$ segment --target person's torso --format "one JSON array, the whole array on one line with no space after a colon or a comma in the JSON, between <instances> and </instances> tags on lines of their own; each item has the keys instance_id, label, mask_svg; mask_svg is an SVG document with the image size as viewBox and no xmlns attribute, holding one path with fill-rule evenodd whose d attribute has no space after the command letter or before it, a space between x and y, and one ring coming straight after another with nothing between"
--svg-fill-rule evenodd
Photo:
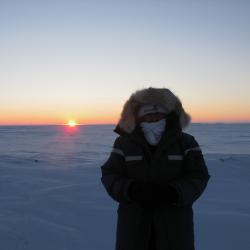
<instances>
[{"instance_id":1,"label":"person's torso","mask_svg":"<svg viewBox=\"0 0 250 250\"><path fill-rule=\"evenodd\" d=\"M183 145L181 141L183 137L183 133L180 132L175 135L168 136L163 138L159 144L152 149L141 136L134 137L130 136L121 137L121 143L123 152L125 156L125 170L128 177L131 178L140 180L151 181L157 180L158 181L170 181L176 179L182 175L183 166L184 162L183 151Z\"/></svg>"}]
</instances>

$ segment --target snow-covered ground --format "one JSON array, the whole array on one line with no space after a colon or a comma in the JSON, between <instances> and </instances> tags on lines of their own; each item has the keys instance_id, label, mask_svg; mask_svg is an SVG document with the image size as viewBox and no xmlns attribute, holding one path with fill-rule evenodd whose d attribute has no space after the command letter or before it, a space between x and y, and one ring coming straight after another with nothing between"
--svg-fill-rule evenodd
<instances>
[{"instance_id":1,"label":"snow-covered ground","mask_svg":"<svg viewBox=\"0 0 250 250\"><path fill-rule=\"evenodd\" d=\"M105 126L80 126L72 129L62 126L22 127L0 127L0 250L110 250L114 249L117 204L108 197L100 181L100 166L107 158L116 135L112 130L114 126L109 125ZM250 124L209 124L193 124L186 130L195 136L202 148L211 176L208 187L201 198L194 204L195 220L195 237L197 250L245 250L250 249L250 201L249 197L250 183Z\"/></svg>"}]
</instances>

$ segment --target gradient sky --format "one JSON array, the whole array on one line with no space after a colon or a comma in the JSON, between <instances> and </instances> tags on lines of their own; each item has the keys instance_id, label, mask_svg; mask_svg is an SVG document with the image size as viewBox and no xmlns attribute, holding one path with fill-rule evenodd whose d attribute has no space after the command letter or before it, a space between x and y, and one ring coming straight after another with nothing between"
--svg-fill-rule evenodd
<instances>
[{"instance_id":1,"label":"gradient sky","mask_svg":"<svg viewBox=\"0 0 250 250\"><path fill-rule=\"evenodd\" d=\"M118 120L123 104L135 90L149 86L170 88L182 100L185 110L192 115L192 122L250 122L250 1L237 0L233 1L208 0L162 1L158 0L144 1L70 0L66 1L44 0L36 1L0 0L0 124L64 124L71 118L82 124L97 123L114 123Z\"/></svg>"}]
</instances>

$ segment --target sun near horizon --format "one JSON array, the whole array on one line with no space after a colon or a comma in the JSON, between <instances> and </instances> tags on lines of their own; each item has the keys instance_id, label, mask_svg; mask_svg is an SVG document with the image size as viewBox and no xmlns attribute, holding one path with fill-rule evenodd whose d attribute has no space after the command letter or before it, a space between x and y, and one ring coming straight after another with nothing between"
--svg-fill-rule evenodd
<instances>
[{"instance_id":1,"label":"sun near horizon","mask_svg":"<svg viewBox=\"0 0 250 250\"><path fill-rule=\"evenodd\" d=\"M69 120L67 124L65 125L68 125L70 127L74 127L78 125L75 120Z\"/></svg>"}]
</instances>

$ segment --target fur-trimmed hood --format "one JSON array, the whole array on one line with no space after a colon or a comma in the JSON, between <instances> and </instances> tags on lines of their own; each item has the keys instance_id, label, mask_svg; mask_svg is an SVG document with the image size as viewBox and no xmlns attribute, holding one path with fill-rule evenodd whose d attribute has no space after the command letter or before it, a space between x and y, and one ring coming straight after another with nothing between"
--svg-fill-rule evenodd
<instances>
[{"instance_id":1,"label":"fur-trimmed hood","mask_svg":"<svg viewBox=\"0 0 250 250\"><path fill-rule=\"evenodd\" d=\"M168 89L164 88L157 88L149 87L149 88L138 90L132 94L128 100L124 104L119 121L117 125L117 128L122 131L129 134L135 129L136 125L136 115L139 107L145 104L154 104L159 105L166 109L168 114L173 113L173 112L177 115L179 122L180 127L183 128L189 124L191 119L190 115L186 113L182 106L181 100Z\"/></svg>"}]
</instances>

